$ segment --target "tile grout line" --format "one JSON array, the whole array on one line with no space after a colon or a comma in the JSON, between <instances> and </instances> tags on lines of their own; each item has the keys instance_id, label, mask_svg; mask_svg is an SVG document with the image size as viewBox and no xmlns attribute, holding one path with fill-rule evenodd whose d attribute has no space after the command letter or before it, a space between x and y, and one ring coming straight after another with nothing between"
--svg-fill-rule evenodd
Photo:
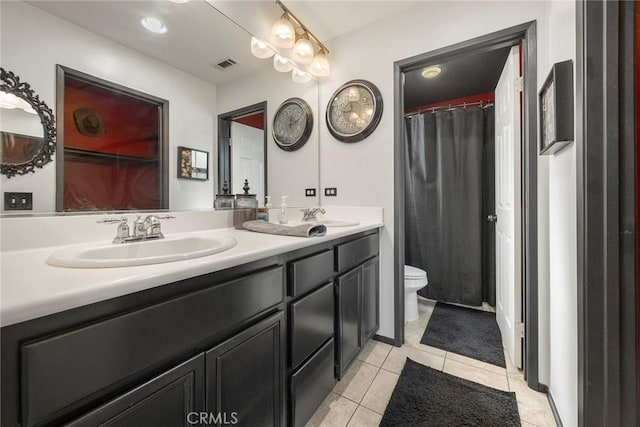
<instances>
[{"instance_id":1,"label":"tile grout line","mask_svg":"<svg viewBox=\"0 0 640 427\"><path fill-rule=\"evenodd\" d=\"M374 382L377 377L382 369L381 367L376 367L377 371L373 379L369 385L364 393L360 403L358 403L358 408L355 408L357 412L357 409L362 406L366 409L376 413L377 415L377 412L363 405L362 403Z\"/></svg>"}]
</instances>

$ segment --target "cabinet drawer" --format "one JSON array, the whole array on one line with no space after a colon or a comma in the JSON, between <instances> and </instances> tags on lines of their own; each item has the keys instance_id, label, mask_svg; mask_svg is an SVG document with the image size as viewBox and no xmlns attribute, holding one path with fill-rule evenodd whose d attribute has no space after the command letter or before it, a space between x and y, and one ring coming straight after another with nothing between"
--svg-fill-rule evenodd
<instances>
[{"instance_id":1,"label":"cabinet drawer","mask_svg":"<svg viewBox=\"0 0 640 427\"><path fill-rule=\"evenodd\" d=\"M337 246L336 250L337 270L339 272L343 272L361 263L367 259L377 254L379 249L378 233L366 236L341 245Z\"/></svg>"},{"instance_id":2,"label":"cabinet drawer","mask_svg":"<svg viewBox=\"0 0 640 427\"><path fill-rule=\"evenodd\" d=\"M322 344L334 334L334 296L333 283L329 283L316 291L296 302L291 304L290 311L290 331L291 335L290 346L290 354L291 366L295 368L300 363Z\"/></svg>"},{"instance_id":3,"label":"cabinet drawer","mask_svg":"<svg viewBox=\"0 0 640 427\"><path fill-rule=\"evenodd\" d=\"M327 250L306 258L295 261L289 263L289 279L290 283L289 290L289 295L294 296L298 296L303 294L326 282L332 277L334 266L333 250Z\"/></svg>"},{"instance_id":4,"label":"cabinet drawer","mask_svg":"<svg viewBox=\"0 0 640 427\"><path fill-rule=\"evenodd\" d=\"M189 419L196 419L195 414L204 411L204 355L201 354L156 377L123 395L103 405L68 424L67 427L90 427L99 425L118 426L190 426Z\"/></svg>"},{"instance_id":5,"label":"cabinet drawer","mask_svg":"<svg viewBox=\"0 0 640 427\"><path fill-rule=\"evenodd\" d=\"M335 384L334 371L334 342L332 338L308 361L292 375L290 388L291 392L291 419L295 427L304 426L333 388Z\"/></svg>"},{"instance_id":6,"label":"cabinet drawer","mask_svg":"<svg viewBox=\"0 0 640 427\"><path fill-rule=\"evenodd\" d=\"M281 303L284 297L283 267L275 267L251 275L172 299L146 308L21 346L21 384L23 425L29 426L49 420L96 400L116 387L122 386L131 377L208 339L212 339L239 325L244 321Z\"/></svg>"}]
</instances>

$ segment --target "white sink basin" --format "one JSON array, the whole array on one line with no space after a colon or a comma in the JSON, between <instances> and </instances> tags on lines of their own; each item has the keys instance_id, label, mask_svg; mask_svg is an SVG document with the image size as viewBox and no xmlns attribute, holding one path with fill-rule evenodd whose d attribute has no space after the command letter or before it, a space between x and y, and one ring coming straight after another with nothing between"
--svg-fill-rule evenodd
<instances>
[{"instance_id":1,"label":"white sink basin","mask_svg":"<svg viewBox=\"0 0 640 427\"><path fill-rule=\"evenodd\" d=\"M222 235L214 236L170 236L164 239L118 244L91 244L74 246L61 249L51 254L46 261L49 265L77 268L91 268L135 266L185 260L206 256L225 251L235 246L237 242L232 236Z\"/></svg>"}]
</instances>

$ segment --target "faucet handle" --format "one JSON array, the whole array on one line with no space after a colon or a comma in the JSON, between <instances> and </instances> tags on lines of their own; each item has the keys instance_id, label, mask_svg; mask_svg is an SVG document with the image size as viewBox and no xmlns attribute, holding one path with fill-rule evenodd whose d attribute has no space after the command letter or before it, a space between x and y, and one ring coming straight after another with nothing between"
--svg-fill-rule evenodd
<instances>
[{"instance_id":1,"label":"faucet handle","mask_svg":"<svg viewBox=\"0 0 640 427\"><path fill-rule=\"evenodd\" d=\"M96 221L96 223L109 224L117 223L126 224L128 220L126 217L123 217L119 218L105 218L101 220Z\"/></svg>"}]
</instances>

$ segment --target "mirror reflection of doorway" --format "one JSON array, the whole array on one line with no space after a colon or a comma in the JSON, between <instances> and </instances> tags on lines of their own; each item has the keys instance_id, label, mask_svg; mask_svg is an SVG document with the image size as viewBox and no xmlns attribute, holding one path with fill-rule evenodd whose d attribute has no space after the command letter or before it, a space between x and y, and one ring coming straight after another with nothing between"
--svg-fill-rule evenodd
<instances>
[{"instance_id":1,"label":"mirror reflection of doorway","mask_svg":"<svg viewBox=\"0 0 640 427\"><path fill-rule=\"evenodd\" d=\"M249 183L251 195L255 193L260 206L264 205L267 192L266 171L266 142L267 138L266 119L266 101L220 115L218 122L219 135L218 142L219 147L218 190L221 194L225 182L229 184L230 192L235 194L243 192L242 188L246 179Z\"/></svg>"}]
</instances>

